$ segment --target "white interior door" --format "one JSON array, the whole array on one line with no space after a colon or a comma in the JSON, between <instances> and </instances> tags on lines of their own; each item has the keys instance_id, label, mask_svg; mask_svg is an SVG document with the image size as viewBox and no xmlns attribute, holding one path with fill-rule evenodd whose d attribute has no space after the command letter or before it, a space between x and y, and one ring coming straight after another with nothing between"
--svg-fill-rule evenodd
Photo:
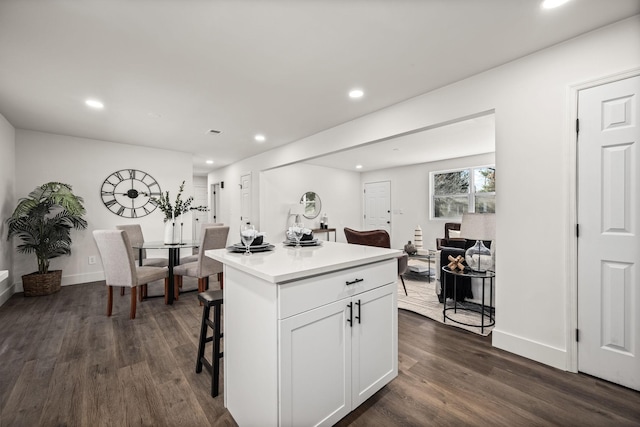
<instances>
[{"instance_id":1,"label":"white interior door","mask_svg":"<svg viewBox=\"0 0 640 427\"><path fill-rule=\"evenodd\" d=\"M578 145L578 222L580 231L578 241L578 370L640 391L640 280L638 268L640 261L640 184L640 149L638 145L640 138L640 105L638 101L640 94L640 77L636 77L580 91L578 101L579 124Z\"/></svg>"},{"instance_id":2,"label":"white interior door","mask_svg":"<svg viewBox=\"0 0 640 427\"><path fill-rule=\"evenodd\" d=\"M199 211L191 211L193 224L192 225L192 239L199 242L200 236L200 224L207 222L208 213ZM191 206L208 206L208 202L207 185L194 185L194 199Z\"/></svg>"},{"instance_id":3,"label":"white interior door","mask_svg":"<svg viewBox=\"0 0 640 427\"><path fill-rule=\"evenodd\" d=\"M390 233L391 231L391 215L390 192L390 181L381 181L383 182L365 183L364 186L365 211L364 226L365 230L383 229Z\"/></svg>"},{"instance_id":4,"label":"white interior door","mask_svg":"<svg viewBox=\"0 0 640 427\"><path fill-rule=\"evenodd\" d=\"M243 223L247 222L251 222L251 174L247 174L242 176L241 177L241 220Z\"/></svg>"}]
</instances>

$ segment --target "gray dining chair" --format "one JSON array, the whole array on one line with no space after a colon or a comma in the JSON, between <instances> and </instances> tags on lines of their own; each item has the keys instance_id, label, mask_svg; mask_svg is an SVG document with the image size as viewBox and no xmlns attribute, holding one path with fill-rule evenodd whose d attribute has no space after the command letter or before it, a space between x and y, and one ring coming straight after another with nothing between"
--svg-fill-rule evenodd
<instances>
[{"instance_id":1,"label":"gray dining chair","mask_svg":"<svg viewBox=\"0 0 640 427\"><path fill-rule=\"evenodd\" d=\"M125 225L117 225L116 229L125 231L127 234L132 246L139 246L144 243L144 239L141 227L139 224L127 224ZM168 265L168 258L147 258L146 249L142 249L142 266L158 266L163 267ZM135 261L139 263L139 249L133 249Z\"/></svg>"},{"instance_id":2,"label":"gray dining chair","mask_svg":"<svg viewBox=\"0 0 640 427\"><path fill-rule=\"evenodd\" d=\"M192 248L192 255L187 256L180 258L180 264L183 264L198 261L199 248ZM203 223L201 225L200 232L198 238L201 239L204 233L205 228L212 227L220 226L224 226L224 223Z\"/></svg>"},{"instance_id":3,"label":"gray dining chair","mask_svg":"<svg viewBox=\"0 0 640 427\"><path fill-rule=\"evenodd\" d=\"M138 298L142 301L142 296L148 283L164 279L165 297L165 302L168 294L168 282L169 272L167 267L137 266L135 261L132 247L126 232L122 230L94 230L93 234L102 260L106 284L108 289L107 316L111 316L113 303L113 287L131 288L130 319L135 319L136 311L136 302ZM137 287L143 288L137 293Z\"/></svg>"},{"instance_id":4,"label":"gray dining chair","mask_svg":"<svg viewBox=\"0 0 640 427\"><path fill-rule=\"evenodd\" d=\"M179 296L179 289L181 288L183 276L194 277L198 279L198 293L206 291L209 284L209 276L216 274L221 290L223 286L223 267L221 263L210 258L205 255L205 250L225 248L229 231L229 226L215 226L204 228L201 238L200 245L200 249L197 261L182 264L175 266L173 271L175 280L174 283L174 298L177 300Z\"/></svg>"}]
</instances>

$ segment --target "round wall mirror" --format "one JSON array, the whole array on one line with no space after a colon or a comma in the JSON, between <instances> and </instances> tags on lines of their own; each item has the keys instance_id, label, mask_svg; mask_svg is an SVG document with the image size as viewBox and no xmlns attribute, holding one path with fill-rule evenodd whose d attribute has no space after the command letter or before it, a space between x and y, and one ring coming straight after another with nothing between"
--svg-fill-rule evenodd
<instances>
[{"instance_id":1,"label":"round wall mirror","mask_svg":"<svg viewBox=\"0 0 640 427\"><path fill-rule=\"evenodd\" d=\"M304 207L304 212L303 216L308 219L316 218L319 214L321 210L321 201L319 196L314 192L307 192L302 195L300 202Z\"/></svg>"}]
</instances>

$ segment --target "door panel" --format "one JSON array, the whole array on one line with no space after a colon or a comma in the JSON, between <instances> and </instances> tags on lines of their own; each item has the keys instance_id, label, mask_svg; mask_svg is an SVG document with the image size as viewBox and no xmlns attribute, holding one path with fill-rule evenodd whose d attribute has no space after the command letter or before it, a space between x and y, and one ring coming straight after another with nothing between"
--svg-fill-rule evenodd
<instances>
[{"instance_id":1,"label":"door panel","mask_svg":"<svg viewBox=\"0 0 640 427\"><path fill-rule=\"evenodd\" d=\"M251 174L248 174L241 176L241 221L245 223L251 222Z\"/></svg>"},{"instance_id":2,"label":"door panel","mask_svg":"<svg viewBox=\"0 0 640 427\"><path fill-rule=\"evenodd\" d=\"M365 207L364 230L383 229L390 233L391 232L390 195L390 181L383 181L385 182L365 183L364 187L365 191Z\"/></svg>"},{"instance_id":3,"label":"door panel","mask_svg":"<svg viewBox=\"0 0 640 427\"><path fill-rule=\"evenodd\" d=\"M281 383L280 414L282 426L333 425L351 411L351 342L350 329L347 324L347 308L348 300L345 299L290 317L280 321L280 337L282 349L280 371Z\"/></svg>"},{"instance_id":4,"label":"door panel","mask_svg":"<svg viewBox=\"0 0 640 427\"><path fill-rule=\"evenodd\" d=\"M208 212L194 211L192 211L192 239L195 241L199 241L201 228L200 224L207 223ZM194 185L194 199L191 206L208 206L208 198L207 187L205 184L204 186Z\"/></svg>"},{"instance_id":5,"label":"door panel","mask_svg":"<svg viewBox=\"0 0 640 427\"><path fill-rule=\"evenodd\" d=\"M635 389L640 390L640 279L638 269L640 261L640 212L639 181L640 151L638 145L640 138L640 107L638 99L640 95L640 76L580 91L578 108L580 123L578 139L578 221L580 225L580 235L578 241L578 324L580 335L578 346L578 370Z\"/></svg>"},{"instance_id":6,"label":"door panel","mask_svg":"<svg viewBox=\"0 0 640 427\"><path fill-rule=\"evenodd\" d=\"M361 318L355 321L352 330L352 352L353 356L352 381L353 407L358 406L374 394L392 379L397 376L397 285L393 283L361 294L353 297L354 307L354 315Z\"/></svg>"}]
</instances>

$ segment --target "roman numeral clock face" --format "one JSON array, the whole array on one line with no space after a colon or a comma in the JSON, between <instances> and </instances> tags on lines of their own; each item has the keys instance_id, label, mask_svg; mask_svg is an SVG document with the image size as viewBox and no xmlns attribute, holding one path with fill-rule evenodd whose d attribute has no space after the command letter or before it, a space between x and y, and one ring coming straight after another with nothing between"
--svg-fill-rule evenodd
<instances>
[{"instance_id":1,"label":"roman numeral clock face","mask_svg":"<svg viewBox=\"0 0 640 427\"><path fill-rule=\"evenodd\" d=\"M113 213L120 216L130 218L135 218L145 216L149 214L155 210L157 206L151 199L153 197L160 197L161 193L160 186L152 176L145 172L133 169L123 169L110 174L104 181L101 188L101 195L104 205Z\"/></svg>"}]
</instances>

